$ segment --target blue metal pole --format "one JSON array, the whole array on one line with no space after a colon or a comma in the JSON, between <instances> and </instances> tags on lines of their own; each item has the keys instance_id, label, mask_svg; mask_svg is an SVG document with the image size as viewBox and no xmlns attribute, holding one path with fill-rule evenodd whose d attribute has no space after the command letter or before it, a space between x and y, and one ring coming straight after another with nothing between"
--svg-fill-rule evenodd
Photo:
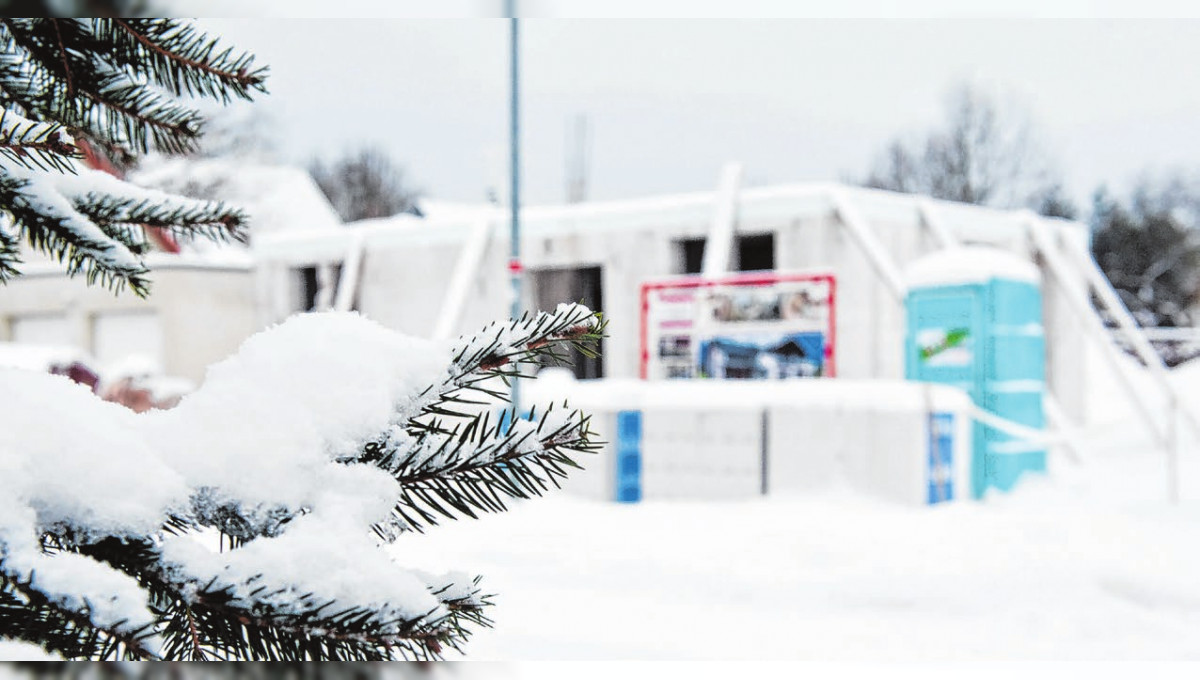
<instances>
[{"instance_id":1,"label":"blue metal pole","mask_svg":"<svg viewBox=\"0 0 1200 680\"><path fill-rule=\"evenodd\" d=\"M521 296L522 274L522 265L520 257L520 236L519 115L519 103L518 20L515 13L515 0L506 0L506 11L510 24L510 180L510 204L511 214L510 255L509 268L511 276L512 296L511 315L513 319L520 318L522 311ZM520 413L519 395L520 391L519 380L513 380L511 388L512 403L518 414Z\"/></svg>"}]
</instances>

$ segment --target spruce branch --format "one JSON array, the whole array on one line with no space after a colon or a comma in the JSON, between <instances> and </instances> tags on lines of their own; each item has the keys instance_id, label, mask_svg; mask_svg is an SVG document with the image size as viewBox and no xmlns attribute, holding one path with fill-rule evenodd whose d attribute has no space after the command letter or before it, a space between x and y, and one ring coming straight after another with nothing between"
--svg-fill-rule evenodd
<instances>
[{"instance_id":1,"label":"spruce branch","mask_svg":"<svg viewBox=\"0 0 1200 680\"><path fill-rule=\"evenodd\" d=\"M203 202L184 200L118 197L90 192L74 200L76 209L104 228L110 225L137 225L141 227L152 227L167 230L174 238L190 240L200 236L215 242L246 241L246 235L242 227L247 222L243 212L219 202Z\"/></svg>"},{"instance_id":2,"label":"spruce branch","mask_svg":"<svg viewBox=\"0 0 1200 680\"><path fill-rule=\"evenodd\" d=\"M405 424L411 432L429 429L429 418L443 417L458 418L466 415L460 407L479 403L471 394L490 399L507 399L507 393L492 386L498 378L506 383L509 379L523 377L522 366L536 365L545 357L566 357L560 350L565 346L575 347L586 356L595 356L595 347L604 335L607 323L599 313L595 313L580 304L559 306L554 312L524 313L521 318L501 323L493 322L476 334L460 338L452 349L452 364L449 375L443 383L427 387L417 400L417 409Z\"/></svg>"},{"instance_id":3,"label":"spruce branch","mask_svg":"<svg viewBox=\"0 0 1200 680\"><path fill-rule=\"evenodd\" d=\"M70 67L67 51L62 36L62 32L59 19L48 19L49 23L53 26L58 45L60 55L64 69L67 88L67 96L74 96L74 88L71 76Z\"/></svg>"},{"instance_id":4,"label":"spruce branch","mask_svg":"<svg viewBox=\"0 0 1200 680\"><path fill-rule=\"evenodd\" d=\"M145 152L152 147L172 154L192 151L199 136L202 121L198 112L156 92L105 61L85 27L78 22L47 19L6 19L0 20L4 30L2 45L9 63L0 75L0 85L27 110L49 120L57 120L107 142ZM68 50L59 51L59 38L68 39ZM59 27L74 28L64 34Z\"/></svg>"},{"instance_id":5,"label":"spruce branch","mask_svg":"<svg viewBox=\"0 0 1200 680\"><path fill-rule=\"evenodd\" d=\"M81 167L73 169L73 174L54 178L52 183L57 191L67 197L79 211L101 226L115 224L166 229L176 238L190 240L200 236L215 242L246 241L245 226L247 218L244 212L222 202L181 197L155 190L135 186L102 172Z\"/></svg>"},{"instance_id":6,"label":"spruce branch","mask_svg":"<svg viewBox=\"0 0 1200 680\"><path fill-rule=\"evenodd\" d=\"M528 314L504 324L491 324L478 333L458 340L452 350L452 364L443 382L426 388L415 402L398 408L392 429L366 445L358 455L342 462L372 464L388 471L400 484L402 490L390 522L372 527L383 541L394 540L400 533L437 524L439 518L478 517L477 512L501 512L507 508L504 499L528 499L558 487L570 468L579 468L572 455L594 453L599 447L588 416L564 405L532 409L525 421L514 410L499 419L477 408L488 406L485 398L507 400L507 394L491 385L496 379L523 378L520 367L560 353L562 346L575 346L590 354L604 333L606 324L601 316L580 305L562 305L552 313Z\"/></svg>"},{"instance_id":7,"label":"spruce branch","mask_svg":"<svg viewBox=\"0 0 1200 680\"><path fill-rule=\"evenodd\" d=\"M98 119L102 121L103 139L120 146L131 147L135 152L145 153L153 149L167 153L180 154L194 151L201 134L202 118L196 110L179 104L128 80L117 71L99 72L95 88L84 92L87 102L77 99L73 103L73 107L64 112L64 120L84 121Z\"/></svg>"},{"instance_id":8,"label":"spruce branch","mask_svg":"<svg viewBox=\"0 0 1200 680\"><path fill-rule=\"evenodd\" d=\"M158 623L139 633L142 638L161 637L160 658L197 660L391 660L398 657L413 660L438 659L445 647L459 650L470 634L467 624L488 626L492 623L483 613L491 598L479 595L479 576L468 585L451 582L431 584L428 588L445 610L440 614L431 611L419 616L401 616L385 605L349 605L305 594L284 608L271 604L270 594L287 591L287 586L271 586L268 576L260 574L243 583L224 582L215 577L205 581L180 576L180 572L165 566L155 540L106 538L92 543L78 543L60 535L51 540L52 549L79 553L134 577L147 593ZM77 654L68 649L61 653L72 658L96 658L89 654Z\"/></svg>"},{"instance_id":9,"label":"spruce branch","mask_svg":"<svg viewBox=\"0 0 1200 680\"><path fill-rule=\"evenodd\" d=\"M412 617L394 616L380 619L380 606L343 606L331 600L322 601L310 596L300 598L300 605L283 610L258 601L249 605L238 595L234 584L211 581L199 584L170 584L175 592L187 591L187 597L170 600L161 610L164 642L163 653L166 658L286 660L391 660L398 657L413 660L439 659L444 646L456 649L471 635L464 622L490 626L490 620L481 612L489 603L472 594L439 600L446 610L435 617L434 612ZM273 594L265 584L252 591L259 596Z\"/></svg>"},{"instance_id":10,"label":"spruce branch","mask_svg":"<svg viewBox=\"0 0 1200 680\"><path fill-rule=\"evenodd\" d=\"M89 283L100 281L115 291L127 284L137 294L143 296L148 292L148 283L144 277L147 270L126 245L112 238L78 211L64 198L41 182L32 181L29 176L22 177L17 174L18 168L6 168L0 165L0 207L18 227L32 247L65 264L69 275L83 274Z\"/></svg>"},{"instance_id":11,"label":"spruce branch","mask_svg":"<svg viewBox=\"0 0 1200 680\"><path fill-rule=\"evenodd\" d=\"M73 167L68 159L78 157L79 153L73 142L62 126L55 123L44 123L30 120L12 111L0 109L0 154L27 169L34 169L46 171L73 172Z\"/></svg>"},{"instance_id":12,"label":"spruce branch","mask_svg":"<svg viewBox=\"0 0 1200 680\"><path fill-rule=\"evenodd\" d=\"M0 284L5 283L20 274L17 265L21 262L19 246L20 241L17 235L10 232L10 226L0 211Z\"/></svg>"},{"instance_id":13,"label":"spruce branch","mask_svg":"<svg viewBox=\"0 0 1200 680\"><path fill-rule=\"evenodd\" d=\"M39 177L22 167L7 168L0 163L0 203L33 247L68 265L68 274L85 273L90 282L99 279L117 290L127 282L138 295L144 295L149 286L143 277L147 270L138 257L149 249L145 227L163 228L182 241L202 237L218 242L244 241L245 214L222 203L184 198L135 187L101 172L69 165L70 173ZM0 243L0 280L7 278L6 271L15 271L15 253L8 257Z\"/></svg>"},{"instance_id":14,"label":"spruce branch","mask_svg":"<svg viewBox=\"0 0 1200 680\"><path fill-rule=\"evenodd\" d=\"M394 512L393 526L375 526L376 533L386 539L394 536L397 530L422 530L423 526L436 525L439 516L454 520L463 515L476 519L478 512L501 512L507 509L504 499L529 499L559 487L569 470L581 468L571 455L593 453L601 447L590 428L590 417L579 411L572 411L564 404L560 409L552 406L540 415L535 407L527 420L518 420L514 410L492 423L490 414L484 413L467 420L465 425L447 434L430 434L419 445L404 451L375 451L373 457L375 464L388 470L401 485L402 492Z\"/></svg>"},{"instance_id":15,"label":"spruce branch","mask_svg":"<svg viewBox=\"0 0 1200 680\"><path fill-rule=\"evenodd\" d=\"M154 634L148 628L132 631L124 631L119 621L115 626L97 626L86 612L73 610L49 598L34 586L32 577L22 579L8 572L0 558L0 639L7 638L34 643L68 658L147 660L157 658L144 644Z\"/></svg>"},{"instance_id":16,"label":"spruce branch","mask_svg":"<svg viewBox=\"0 0 1200 680\"><path fill-rule=\"evenodd\" d=\"M87 148L104 149L108 156L126 158L153 149L180 154L194 149L203 125L199 113L178 98L183 94L227 101L234 96L249 99L254 92L265 92L266 68L255 66L252 54L217 47L217 42L182 20L164 19L0 18L0 177L0 210L10 219L12 229L0 229L0 283L19 275L17 241L22 238L65 266L69 275L84 274L89 283L101 282L116 292L127 285L141 297L147 293L146 269L138 257L149 248L144 227L162 228L177 240L245 241L245 214L222 204L190 201L161 194L142 196L117 188L130 186L116 181L99 192L59 186L60 197L45 191L32 172L71 174L82 169L74 162Z\"/></svg>"},{"instance_id":17,"label":"spruce branch","mask_svg":"<svg viewBox=\"0 0 1200 680\"><path fill-rule=\"evenodd\" d=\"M245 614L223 608L218 602L223 596L222 592L209 590L196 595L203 605L187 607L190 618L189 637L199 658L228 660L251 659L275 661L308 660L344 660L385 661L400 658L408 660L439 660L446 646L459 651L470 633L462 622L484 623L489 622L474 607L457 609L435 623L426 623L421 620L397 621L382 627L371 622L371 610L363 608L344 610L325 619L315 614L320 608L299 614ZM234 634L206 638L201 632L226 629ZM245 639L245 646L229 645L228 640ZM395 632L380 632L390 628Z\"/></svg>"},{"instance_id":18,"label":"spruce branch","mask_svg":"<svg viewBox=\"0 0 1200 680\"><path fill-rule=\"evenodd\" d=\"M192 25L173 19L146 19L109 18L91 20L91 29L98 40L108 43L123 66L135 75L145 75L177 95L207 96L228 103L232 95L249 100L255 92L265 92L266 67L256 67L251 53L235 53L232 48L220 48L217 40L200 32Z\"/></svg>"}]
</instances>

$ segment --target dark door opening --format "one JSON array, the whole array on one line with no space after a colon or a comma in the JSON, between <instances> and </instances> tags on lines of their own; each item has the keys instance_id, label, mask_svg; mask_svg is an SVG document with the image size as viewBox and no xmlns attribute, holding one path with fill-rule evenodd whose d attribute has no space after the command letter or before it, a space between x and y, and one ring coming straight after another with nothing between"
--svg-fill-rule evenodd
<instances>
[{"instance_id":1,"label":"dark door opening","mask_svg":"<svg viewBox=\"0 0 1200 680\"><path fill-rule=\"evenodd\" d=\"M560 303L579 302L593 311L601 311L603 307L602 286L602 267L591 267L537 270L532 272L538 310L551 311ZM603 377L603 340L598 347L601 356L593 358L586 357L574 347L565 353L577 379L593 379ZM548 366L563 366L567 363L548 358L543 365Z\"/></svg>"},{"instance_id":2,"label":"dark door opening","mask_svg":"<svg viewBox=\"0 0 1200 680\"><path fill-rule=\"evenodd\" d=\"M298 270L300 285L300 307L299 311L309 312L315 310L319 286L318 280L317 267L312 266L310 267L304 267Z\"/></svg>"},{"instance_id":3,"label":"dark door opening","mask_svg":"<svg viewBox=\"0 0 1200 680\"><path fill-rule=\"evenodd\" d=\"M701 273L702 269L703 257L706 240L705 238L695 238L676 241L675 245L678 250L678 257L682 267L682 271L678 272L684 274L696 274Z\"/></svg>"},{"instance_id":4,"label":"dark door opening","mask_svg":"<svg viewBox=\"0 0 1200 680\"><path fill-rule=\"evenodd\" d=\"M294 270L294 274L297 278L298 287L293 295L298 295L298 299L293 297L295 307L294 311L306 312L317 311L320 288L320 266L313 265L299 268ZM329 298L325 303L332 304L336 298L341 282L342 264L328 264L331 288L328 292ZM351 306L352 311L358 311L358 291L356 290Z\"/></svg>"}]
</instances>

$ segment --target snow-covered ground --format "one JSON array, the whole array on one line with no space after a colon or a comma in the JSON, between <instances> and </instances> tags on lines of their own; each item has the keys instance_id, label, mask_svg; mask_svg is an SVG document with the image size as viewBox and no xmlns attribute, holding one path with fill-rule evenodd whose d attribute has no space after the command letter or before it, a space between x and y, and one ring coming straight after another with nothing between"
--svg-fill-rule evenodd
<instances>
[{"instance_id":1,"label":"snow-covered ground","mask_svg":"<svg viewBox=\"0 0 1200 680\"><path fill-rule=\"evenodd\" d=\"M561 495L525 503L505 514L444 524L421 536L403 536L391 549L398 560L429 568L463 568L484 574L487 591L498 593L494 629L480 631L468 644L468 658L515 660L562 659L817 659L821 660L1136 659L1200 660L1200 502L1166 505L1163 460L1137 439L1135 425L1128 423L1092 433L1086 465L1053 464L1050 476L1026 482L1015 493L979 503L916 509L881 502L840 489L811 497L728 502L665 502L624 505L584 501Z\"/></svg>"}]
</instances>

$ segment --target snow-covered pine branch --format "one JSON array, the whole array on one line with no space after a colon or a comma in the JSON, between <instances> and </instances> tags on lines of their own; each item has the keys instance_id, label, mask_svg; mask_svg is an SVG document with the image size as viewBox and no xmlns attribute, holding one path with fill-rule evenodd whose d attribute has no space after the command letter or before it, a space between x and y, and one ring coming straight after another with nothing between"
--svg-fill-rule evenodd
<instances>
[{"instance_id":1,"label":"snow-covered pine branch","mask_svg":"<svg viewBox=\"0 0 1200 680\"><path fill-rule=\"evenodd\" d=\"M604 331L604 322L587 308L577 304L562 304L552 313L525 314L521 319L491 324L477 334L460 339L450 351L453 359L445 380L424 390L418 399L397 409L389 429L359 452L354 462L369 462L386 470L400 483L403 491L390 522L375 527L381 537L394 538L397 533L437 523L437 517L476 516L476 511L497 512L505 510L504 498L528 499L558 486L569 468L577 467L570 452L589 452L597 448L587 415L563 405L535 406L524 418L513 409L497 417L487 406L505 395L498 382L522 377L521 366L535 364L548 357L562 358L562 347L569 344L590 353Z\"/></svg>"},{"instance_id":2,"label":"snow-covered pine branch","mask_svg":"<svg viewBox=\"0 0 1200 680\"><path fill-rule=\"evenodd\" d=\"M221 203L188 199L130 185L107 174L80 166L74 161L64 159L64 168L70 172L42 172L15 165L0 158L0 209L7 213L31 246L66 264L69 274L84 273L90 283L97 280L117 289L127 283L136 294L145 295L148 290L147 269L139 257L148 247L144 227L166 228L172 234L187 238L199 235L215 240L241 239L244 213ZM16 250L7 257L0 251L0 258L15 269ZM4 270L0 268L0 280L4 280Z\"/></svg>"},{"instance_id":3,"label":"snow-covered pine branch","mask_svg":"<svg viewBox=\"0 0 1200 680\"><path fill-rule=\"evenodd\" d=\"M84 22L74 19L0 18L0 48L20 58L15 75L29 79L34 84L24 87L5 87L26 110L86 131L90 134L143 153L153 148L168 153L181 153L193 150L200 135L202 120L199 112L170 95L149 87L112 64L113 46L100 41Z\"/></svg>"},{"instance_id":4,"label":"snow-covered pine branch","mask_svg":"<svg viewBox=\"0 0 1200 680\"><path fill-rule=\"evenodd\" d=\"M133 252L140 246L126 233L108 233L81 213L45 179L45 175L38 175L19 167L7 166L0 160L0 206L18 227L32 247L66 264L69 275L84 273L89 283L99 280L107 285L118 287L127 283L136 293L143 294L147 291L146 269Z\"/></svg>"},{"instance_id":5,"label":"snow-covered pine branch","mask_svg":"<svg viewBox=\"0 0 1200 680\"><path fill-rule=\"evenodd\" d=\"M132 74L141 74L149 64L148 74L156 84L178 95L206 96L228 102L231 95L250 100L252 91L265 92L266 67L255 67L253 54L220 47L217 40L199 32L192 25L171 19L95 18L90 20L92 33L100 40L114 47L113 60Z\"/></svg>"},{"instance_id":6,"label":"snow-covered pine branch","mask_svg":"<svg viewBox=\"0 0 1200 680\"><path fill-rule=\"evenodd\" d=\"M469 415L459 407L477 405L480 397L501 398L503 391L495 387L496 379L504 381L521 376L520 367L539 364L545 358L564 359L563 346L574 346L588 356L594 356L596 342L604 331L604 323L582 304L560 304L553 313L524 313L520 319L492 323L477 334L461 338L452 349L451 374L444 384L432 386L422 396L415 411L405 414L405 419L414 418L419 429L446 432L435 424L438 417L460 418Z\"/></svg>"},{"instance_id":7,"label":"snow-covered pine branch","mask_svg":"<svg viewBox=\"0 0 1200 680\"><path fill-rule=\"evenodd\" d=\"M19 273L17 240L21 237L36 249L65 264L69 274L84 274L89 283L99 281L117 290L127 284L138 296L148 293L147 271L139 256L148 248L144 227L161 228L180 240L200 236L214 240L239 238L244 215L231 207L138 190L130 185L84 169L76 162L82 146L126 160L150 149L171 153L193 150L200 135L202 119L182 96L204 97L226 102L233 96L248 98L255 92L265 92L265 67L255 67L252 55L217 48L217 42L183 20L165 19L0 18L0 209L9 224L0 227L0 284Z\"/></svg>"},{"instance_id":8,"label":"snow-covered pine branch","mask_svg":"<svg viewBox=\"0 0 1200 680\"><path fill-rule=\"evenodd\" d=\"M171 664L142 664L126 662L114 662L91 664L80 664L49 658L5 663L8 680L121 680L202 680L219 677L223 680L272 680L284 678L291 680L385 680L427 675L434 677L438 675L419 668L413 674L408 667L365 662L345 662L334 664L314 664L303 662L250 662L224 665L217 669Z\"/></svg>"},{"instance_id":9,"label":"snow-covered pine branch","mask_svg":"<svg viewBox=\"0 0 1200 680\"><path fill-rule=\"evenodd\" d=\"M0 109L0 155L28 169L69 171L68 159L79 155L74 142L62 126L56 123L46 123L30 120L14 112Z\"/></svg>"},{"instance_id":10,"label":"snow-covered pine branch","mask_svg":"<svg viewBox=\"0 0 1200 680\"><path fill-rule=\"evenodd\" d=\"M20 260L20 240L15 227L4 213L0 210L0 284L19 274L15 266Z\"/></svg>"},{"instance_id":11,"label":"snow-covered pine branch","mask_svg":"<svg viewBox=\"0 0 1200 680\"><path fill-rule=\"evenodd\" d=\"M203 386L172 410L133 414L58 376L0 370L0 510L0 636L31 641L71 658L270 659L351 659L434 658L464 642L472 626L488 624L479 578L460 573L433 575L394 564L378 539L379 528L408 529L432 522L429 512L473 514L470 508L503 509L498 497L538 495L574 465L571 452L595 448L585 415L566 408L539 409L504 430L488 424L490 416L462 414L451 428L438 403L465 390L487 390L476 379L507 374L500 359L529 361L565 342L587 343L603 330L598 317L579 305L564 305L553 313L532 316L450 345L407 338L353 314L304 314L249 339L235 356L210 368ZM217 536L232 532L231 549L218 550Z\"/></svg>"},{"instance_id":12,"label":"snow-covered pine branch","mask_svg":"<svg viewBox=\"0 0 1200 680\"><path fill-rule=\"evenodd\" d=\"M47 176L57 191L67 198L92 221L107 228L110 224L159 228L166 230L177 240L190 240L200 236L214 241L245 240L245 214L239 209L220 202L188 198L134 185L120 180L108 174L76 165L73 173Z\"/></svg>"}]
</instances>

